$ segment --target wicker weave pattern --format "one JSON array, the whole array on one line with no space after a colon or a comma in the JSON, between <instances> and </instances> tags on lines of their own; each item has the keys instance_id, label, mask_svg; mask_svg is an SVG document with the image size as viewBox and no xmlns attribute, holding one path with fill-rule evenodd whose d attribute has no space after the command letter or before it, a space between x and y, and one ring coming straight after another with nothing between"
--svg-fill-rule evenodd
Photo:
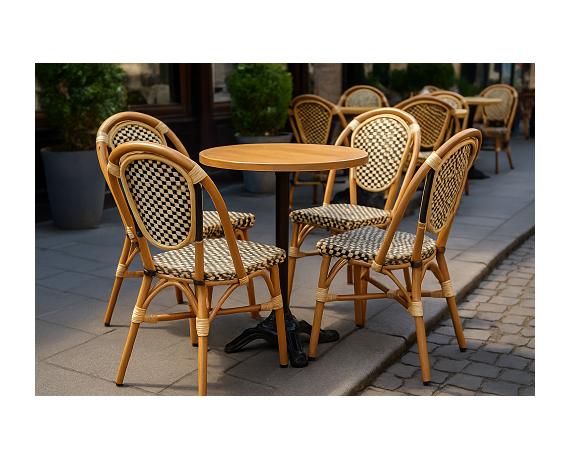
<instances>
[{"instance_id":1,"label":"wicker weave pattern","mask_svg":"<svg viewBox=\"0 0 570 460\"><path fill-rule=\"evenodd\" d=\"M375 227L364 227L349 232L322 239L317 244L317 248L322 255L328 254L332 256L352 260L360 260L371 264L376 255L379 251L386 235L386 231ZM398 265L410 262L416 235L404 232L396 232L393 239L385 261L385 265ZM422 250L422 260L429 258L435 252L436 246L436 242L425 235Z\"/></svg>"},{"instance_id":2,"label":"wicker weave pattern","mask_svg":"<svg viewBox=\"0 0 570 460\"><path fill-rule=\"evenodd\" d=\"M224 235L223 229L219 215L216 211L203 211L203 238L218 238ZM250 213L236 212L228 212L233 229L243 230L252 227L255 221L255 215Z\"/></svg>"},{"instance_id":3,"label":"wicker weave pattern","mask_svg":"<svg viewBox=\"0 0 570 460\"><path fill-rule=\"evenodd\" d=\"M296 222L314 224L327 228L345 231L351 230L365 226L374 225L379 225L388 222L391 212L380 209L343 203L296 210L290 213L290 218L292 222Z\"/></svg>"},{"instance_id":4,"label":"wicker weave pattern","mask_svg":"<svg viewBox=\"0 0 570 460\"><path fill-rule=\"evenodd\" d=\"M456 100L448 97L442 96L435 96L442 100L446 102L451 105L454 109L458 109L460 108L459 105Z\"/></svg>"},{"instance_id":5,"label":"wicker weave pattern","mask_svg":"<svg viewBox=\"0 0 570 460\"><path fill-rule=\"evenodd\" d=\"M421 129L421 145L422 149L429 148L433 148L441 134L442 130L446 128L446 118L447 112L445 108L435 104L423 103L419 103L405 109L405 111L411 114L417 121Z\"/></svg>"},{"instance_id":6,"label":"wicker weave pattern","mask_svg":"<svg viewBox=\"0 0 570 460\"><path fill-rule=\"evenodd\" d=\"M468 144L459 149L447 157L443 162L435 174L431 192L426 221L426 228L428 232L436 234L446 225L450 216L453 212L461 189L472 149L472 145Z\"/></svg>"},{"instance_id":7,"label":"wicker weave pattern","mask_svg":"<svg viewBox=\"0 0 570 460\"><path fill-rule=\"evenodd\" d=\"M220 281L237 279L234 265L225 238L204 240L204 280L209 281ZM195 273L195 246L191 244L181 249L164 252L154 256L153 260L157 273L188 279L194 279ZM263 269L285 261L285 251L273 246L248 241L236 240L242 261L247 274Z\"/></svg>"},{"instance_id":8,"label":"wicker weave pattern","mask_svg":"<svg viewBox=\"0 0 570 460\"><path fill-rule=\"evenodd\" d=\"M513 98L510 92L505 89L497 88L489 91L485 94L485 97L492 98L498 98L504 100L499 104L486 106L483 108L486 118L490 121L505 121L507 117L510 112Z\"/></svg>"},{"instance_id":9,"label":"wicker weave pattern","mask_svg":"<svg viewBox=\"0 0 570 460\"><path fill-rule=\"evenodd\" d=\"M376 94L369 90L364 89L362 90L357 90L348 96L346 103L347 107L382 107L382 102Z\"/></svg>"},{"instance_id":10,"label":"wicker weave pattern","mask_svg":"<svg viewBox=\"0 0 570 460\"><path fill-rule=\"evenodd\" d=\"M295 109L297 111L299 128L301 132L301 136L306 138L306 143L311 144L326 144L329 130L332 122L332 113L324 105L312 102L302 102L297 105Z\"/></svg>"},{"instance_id":11,"label":"wicker weave pattern","mask_svg":"<svg viewBox=\"0 0 570 460\"><path fill-rule=\"evenodd\" d=\"M363 150L369 154L369 161L356 169L356 180L358 185L366 190L375 192L384 190L390 186L397 175L408 140L408 133L403 123L393 118L380 117L364 123L354 132L351 141L351 146Z\"/></svg>"},{"instance_id":12,"label":"wicker weave pattern","mask_svg":"<svg viewBox=\"0 0 570 460\"><path fill-rule=\"evenodd\" d=\"M167 164L153 160L138 159L127 165L125 172L127 184L143 223L149 235L160 245L167 247L174 247L183 242L191 233L191 209L193 196L190 192L191 184L174 168Z\"/></svg>"},{"instance_id":13,"label":"wicker weave pattern","mask_svg":"<svg viewBox=\"0 0 570 460\"><path fill-rule=\"evenodd\" d=\"M109 141L112 148L114 148L126 142L137 141L143 141L166 145L166 142L156 130L145 124L140 122L128 122L118 126L116 131L114 130L111 131Z\"/></svg>"}]
</instances>

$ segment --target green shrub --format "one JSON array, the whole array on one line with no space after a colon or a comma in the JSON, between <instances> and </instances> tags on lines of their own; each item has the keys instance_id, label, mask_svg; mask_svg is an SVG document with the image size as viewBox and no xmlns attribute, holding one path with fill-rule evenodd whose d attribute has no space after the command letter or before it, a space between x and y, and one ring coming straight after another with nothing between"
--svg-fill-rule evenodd
<instances>
[{"instance_id":1,"label":"green shrub","mask_svg":"<svg viewBox=\"0 0 570 460\"><path fill-rule=\"evenodd\" d=\"M394 90L406 97L410 92L417 92L427 85L432 85L444 90L449 90L456 82L456 78L454 69L452 63L409 63L405 70L394 70L391 75L391 80Z\"/></svg>"},{"instance_id":2,"label":"green shrub","mask_svg":"<svg viewBox=\"0 0 570 460\"><path fill-rule=\"evenodd\" d=\"M77 63L59 64L50 63L35 65L36 76L41 88L38 94L41 107L45 113L48 124L56 130L63 144L57 148L66 151L78 151L95 149L96 133L102 122L110 116L125 109L126 97L126 92L124 84L124 71L116 64L83 64Z\"/></svg>"},{"instance_id":3,"label":"green shrub","mask_svg":"<svg viewBox=\"0 0 570 460\"><path fill-rule=\"evenodd\" d=\"M288 117L287 109L292 97L292 91L293 87L291 74L283 69L281 64L235 64L233 71L228 78L228 90L231 96L231 117L237 132L242 136L252 136L277 135L279 130L285 126Z\"/></svg>"}]
</instances>

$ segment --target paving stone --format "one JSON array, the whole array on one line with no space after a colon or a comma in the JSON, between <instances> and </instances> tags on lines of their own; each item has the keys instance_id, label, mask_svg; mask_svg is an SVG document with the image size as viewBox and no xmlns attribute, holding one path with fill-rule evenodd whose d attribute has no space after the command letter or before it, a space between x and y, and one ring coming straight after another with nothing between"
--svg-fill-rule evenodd
<instances>
[{"instance_id":1,"label":"paving stone","mask_svg":"<svg viewBox=\"0 0 570 460\"><path fill-rule=\"evenodd\" d=\"M478 389L483 381L483 377L461 374L455 374L446 382L446 386L449 385L454 385L458 387L474 391Z\"/></svg>"},{"instance_id":2,"label":"paving stone","mask_svg":"<svg viewBox=\"0 0 570 460\"><path fill-rule=\"evenodd\" d=\"M509 274L509 277L520 278L529 280L529 279L533 278L534 274L534 272L532 273L524 272L520 270L520 268L515 271Z\"/></svg>"},{"instance_id":3,"label":"paving stone","mask_svg":"<svg viewBox=\"0 0 570 460\"><path fill-rule=\"evenodd\" d=\"M534 318L526 325L530 327L535 327L535 320Z\"/></svg>"},{"instance_id":4,"label":"paving stone","mask_svg":"<svg viewBox=\"0 0 570 460\"><path fill-rule=\"evenodd\" d=\"M419 354L410 352L401 357L401 362L404 364L417 367L421 367L420 366Z\"/></svg>"},{"instance_id":5,"label":"paving stone","mask_svg":"<svg viewBox=\"0 0 570 460\"><path fill-rule=\"evenodd\" d=\"M462 360L467 359L474 352L468 349L464 352L461 352L456 344L452 345L441 346L434 351L431 355L435 357L437 356L441 356L453 359Z\"/></svg>"},{"instance_id":6,"label":"paving stone","mask_svg":"<svg viewBox=\"0 0 570 460\"><path fill-rule=\"evenodd\" d=\"M520 331L523 336L528 337L534 337L535 335L535 328L533 327L529 328L525 328L521 331Z\"/></svg>"},{"instance_id":7,"label":"paving stone","mask_svg":"<svg viewBox=\"0 0 570 460\"><path fill-rule=\"evenodd\" d=\"M425 387L421 379L421 376L418 372L418 376L412 379L405 380L403 385L398 389L400 392L407 393L418 396L430 396L437 390L439 386L433 383Z\"/></svg>"},{"instance_id":8,"label":"paving stone","mask_svg":"<svg viewBox=\"0 0 570 460\"><path fill-rule=\"evenodd\" d=\"M460 318L472 318L476 316L477 315L477 311L475 310L469 310L459 309L458 312Z\"/></svg>"},{"instance_id":9,"label":"paving stone","mask_svg":"<svg viewBox=\"0 0 570 460\"><path fill-rule=\"evenodd\" d=\"M466 299L470 302L488 302L491 298L491 296L485 295L469 295Z\"/></svg>"},{"instance_id":10,"label":"paving stone","mask_svg":"<svg viewBox=\"0 0 570 460\"><path fill-rule=\"evenodd\" d=\"M483 350L496 353L509 353L513 350L514 346L514 345L507 344L505 343L500 343L493 342L486 344L483 348Z\"/></svg>"},{"instance_id":11,"label":"paving stone","mask_svg":"<svg viewBox=\"0 0 570 460\"><path fill-rule=\"evenodd\" d=\"M518 391L520 386L515 384L497 381L485 381L482 386L481 390L487 393L490 393L498 395L511 396L518 396Z\"/></svg>"},{"instance_id":12,"label":"paving stone","mask_svg":"<svg viewBox=\"0 0 570 460\"><path fill-rule=\"evenodd\" d=\"M384 372L378 377L373 381L371 385L375 387L387 390L394 390L401 386L403 382L403 380L388 372Z\"/></svg>"},{"instance_id":13,"label":"paving stone","mask_svg":"<svg viewBox=\"0 0 570 460\"><path fill-rule=\"evenodd\" d=\"M469 320L464 322L464 328L477 329L482 329L486 330L491 328L494 324L492 322L479 319L475 319L473 320Z\"/></svg>"},{"instance_id":14,"label":"paving stone","mask_svg":"<svg viewBox=\"0 0 570 460\"><path fill-rule=\"evenodd\" d=\"M521 307L535 308L535 300L534 298L532 299L526 299L521 302Z\"/></svg>"},{"instance_id":15,"label":"paving stone","mask_svg":"<svg viewBox=\"0 0 570 460\"><path fill-rule=\"evenodd\" d=\"M513 315L522 316L533 317L535 316L535 312L534 308L531 308L519 306L514 306L509 312L509 314Z\"/></svg>"},{"instance_id":16,"label":"paving stone","mask_svg":"<svg viewBox=\"0 0 570 460\"><path fill-rule=\"evenodd\" d=\"M521 331L522 327L512 324L506 324L498 323L499 328L502 333L511 334L516 334Z\"/></svg>"},{"instance_id":17,"label":"paving stone","mask_svg":"<svg viewBox=\"0 0 570 460\"><path fill-rule=\"evenodd\" d=\"M440 327L435 330L435 333L442 335L453 336L455 337L455 332L453 327L445 326L444 327Z\"/></svg>"},{"instance_id":18,"label":"paving stone","mask_svg":"<svg viewBox=\"0 0 570 460\"><path fill-rule=\"evenodd\" d=\"M418 368L411 366L405 365L400 363L396 363L388 368L388 372L393 374L399 377L406 378L408 378L412 376L418 369Z\"/></svg>"},{"instance_id":19,"label":"paving stone","mask_svg":"<svg viewBox=\"0 0 570 460\"><path fill-rule=\"evenodd\" d=\"M466 339L482 340L483 341L487 340L491 335L491 332L478 329L465 329L464 331L464 335Z\"/></svg>"},{"instance_id":20,"label":"paving stone","mask_svg":"<svg viewBox=\"0 0 570 460\"><path fill-rule=\"evenodd\" d=\"M513 353L515 355L524 357L530 359L535 359L535 350L530 348L525 347L521 347L516 349Z\"/></svg>"},{"instance_id":21,"label":"paving stone","mask_svg":"<svg viewBox=\"0 0 570 460\"><path fill-rule=\"evenodd\" d=\"M478 350L477 352L471 355L467 358L471 361L482 362L488 364L494 364L499 356L498 354L482 350Z\"/></svg>"},{"instance_id":22,"label":"paving stone","mask_svg":"<svg viewBox=\"0 0 570 460\"><path fill-rule=\"evenodd\" d=\"M479 286L480 289L491 290L491 289L495 289L498 287L499 283L496 281L483 281Z\"/></svg>"},{"instance_id":23,"label":"paving stone","mask_svg":"<svg viewBox=\"0 0 570 460\"><path fill-rule=\"evenodd\" d=\"M529 371L534 373L535 371L535 363L534 360L530 368L529 367Z\"/></svg>"},{"instance_id":24,"label":"paving stone","mask_svg":"<svg viewBox=\"0 0 570 460\"><path fill-rule=\"evenodd\" d=\"M435 333L432 332L427 336L426 341L438 344L449 344L450 342L450 337L448 336Z\"/></svg>"},{"instance_id":25,"label":"paving stone","mask_svg":"<svg viewBox=\"0 0 570 460\"><path fill-rule=\"evenodd\" d=\"M501 368L494 366L482 363L471 363L461 371L466 374L479 376L484 377L493 378L497 378L501 370Z\"/></svg>"},{"instance_id":26,"label":"paving stone","mask_svg":"<svg viewBox=\"0 0 570 460\"><path fill-rule=\"evenodd\" d=\"M517 299L510 297L504 297L500 295L496 296L494 296L490 301L490 303L501 305L511 306L515 305L519 303L519 299Z\"/></svg>"},{"instance_id":27,"label":"paving stone","mask_svg":"<svg viewBox=\"0 0 570 460\"><path fill-rule=\"evenodd\" d=\"M440 345L435 343L430 343L432 342L427 341L427 346L428 354L430 354L434 351L433 350L437 349ZM418 346L417 341L410 349L409 351L415 353L419 353L418 348Z\"/></svg>"},{"instance_id":28,"label":"paving stone","mask_svg":"<svg viewBox=\"0 0 570 460\"><path fill-rule=\"evenodd\" d=\"M509 287L500 291L500 295L504 297L518 298L522 295L523 291L523 288L517 287Z\"/></svg>"},{"instance_id":29,"label":"paving stone","mask_svg":"<svg viewBox=\"0 0 570 460\"><path fill-rule=\"evenodd\" d=\"M433 367L434 369L446 372L454 373L461 372L464 368L470 364L468 360L455 360L444 358L438 358Z\"/></svg>"},{"instance_id":30,"label":"paving stone","mask_svg":"<svg viewBox=\"0 0 570 460\"><path fill-rule=\"evenodd\" d=\"M502 355L497 363L498 366L515 369L522 370L526 368L530 361L525 358L512 355Z\"/></svg>"},{"instance_id":31,"label":"paving stone","mask_svg":"<svg viewBox=\"0 0 570 460\"><path fill-rule=\"evenodd\" d=\"M507 311L507 306L505 305L501 305L490 303L481 303L478 307L478 311L486 312L503 313L506 309Z\"/></svg>"},{"instance_id":32,"label":"paving stone","mask_svg":"<svg viewBox=\"0 0 570 460\"><path fill-rule=\"evenodd\" d=\"M507 369L498 379L513 382L524 385L527 385L534 382L534 377L531 373L518 370Z\"/></svg>"},{"instance_id":33,"label":"paving stone","mask_svg":"<svg viewBox=\"0 0 570 460\"><path fill-rule=\"evenodd\" d=\"M533 385L532 387L528 387L523 390L522 395L523 396L535 396L535 388Z\"/></svg>"},{"instance_id":34,"label":"paving stone","mask_svg":"<svg viewBox=\"0 0 570 460\"><path fill-rule=\"evenodd\" d=\"M522 325L526 319L526 317L525 316L511 315L510 314L506 316L501 320L504 323L520 325Z\"/></svg>"},{"instance_id":35,"label":"paving stone","mask_svg":"<svg viewBox=\"0 0 570 460\"><path fill-rule=\"evenodd\" d=\"M502 343L507 343L519 346L527 345L530 346L529 341L529 339L521 336L510 334L505 334L499 341Z\"/></svg>"},{"instance_id":36,"label":"paving stone","mask_svg":"<svg viewBox=\"0 0 570 460\"><path fill-rule=\"evenodd\" d=\"M496 295L496 291L495 290L487 289L482 289L478 288L473 291L473 295L480 295L492 297L492 296Z\"/></svg>"},{"instance_id":37,"label":"paving stone","mask_svg":"<svg viewBox=\"0 0 570 460\"><path fill-rule=\"evenodd\" d=\"M476 310L480 302L463 302L458 306L458 310Z\"/></svg>"},{"instance_id":38,"label":"paving stone","mask_svg":"<svg viewBox=\"0 0 570 460\"><path fill-rule=\"evenodd\" d=\"M477 317L482 320L489 321L496 321L502 318L503 315L501 313L483 312L477 312Z\"/></svg>"},{"instance_id":39,"label":"paving stone","mask_svg":"<svg viewBox=\"0 0 570 460\"><path fill-rule=\"evenodd\" d=\"M469 390L468 390L450 385L446 385L436 396L475 396L477 392Z\"/></svg>"},{"instance_id":40,"label":"paving stone","mask_svg":"<svg viewBox=\"0 0 570 460\"><path fill-rule=\"evenodd\" d=\"M436 383L441 384L449 377L449 374L434 369L430 369L430 375L431 381Z\"/></svg>"},{"instance_id":41,"label":"paving stone","mask_svg":"<svg viewBox=\"0 0 570 460\"><path fill-rule=\"evenodd\" d=\"M408 396L407 394L399 392L400 391L390 391L382 389L378 389L373 387L369 387L360 395L363 396Z\"/></svg>"},{"instance_id":42,"label":"paving stone","mask_svg":"<svg viewBox=\"0 0 570 460\"><path fill-rule=\"evenodd\" d=\"M483 346L485 342L480 340L466 339L466 343L467 347L465 347L469 350L476 350ZM457 342L456 340L452 340L452 344L456 346L457 346Z\"/></svg>"},{"instance_id":43,"label":"paving stone","mask_svg":"<svg viewBox=\"0 0 570 460\"><path fill-rule=\"evenodd\" d=\"M535 340L534 338L530 340L527 345L528 347L534 349L535 347Z\"/></svg>"},{"instance_id":44,"label":"paving stone","mask_svg":"<svg viewBox=\"0 0 570 460\"><path fill-rule=\"evenodd\" d=\"M498 275L492 275L487 278L489 281L494 282L492 281L501 282L506 282L507 278L506 274L502 274Z\"/></svg>"},{"instance_id":45,"label":"paving stone","mask_svg":"<svg viewBox=\"0 0 570 460\"><path fill-rule=\"evenodd\" d=\"M529 280L521 278L509 277L508 281L507 279L507 284L513 286L526 286L529 284Z\"/></svg>"}]
</instances>

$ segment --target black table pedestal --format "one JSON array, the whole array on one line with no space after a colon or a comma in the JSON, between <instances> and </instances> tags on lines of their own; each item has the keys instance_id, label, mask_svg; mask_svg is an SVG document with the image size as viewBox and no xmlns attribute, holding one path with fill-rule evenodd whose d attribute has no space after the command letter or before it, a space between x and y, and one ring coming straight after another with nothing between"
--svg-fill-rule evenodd
<instances>
[{"instance_id":1,"label":"black table pedestal","mask_svg":"<svg viewBox=\"0 0 570 460\"><path fill-rule=\"evenodd\" d=\"M298 322L291 312L287 301L288 283L288 261L287 256L285 260L279 267L280 287L282 296L285 322L287 349L291 366L298 368L308 366L308 356L302 349L299 333L311 333L311 325L305 321ZM275 172L276 176L276 246L287 251L289 243L289 182L290 172ZM277 336L275 316L273 311L267 318L255 327L246 329L241 335L225 346L225 353L231 353L236 352L252 341L258 339L263 339L277 347ZM332 342L340 339L337 331L325 331L321 330L319 336L319 343Z\"/></svg>"}]
</instances>

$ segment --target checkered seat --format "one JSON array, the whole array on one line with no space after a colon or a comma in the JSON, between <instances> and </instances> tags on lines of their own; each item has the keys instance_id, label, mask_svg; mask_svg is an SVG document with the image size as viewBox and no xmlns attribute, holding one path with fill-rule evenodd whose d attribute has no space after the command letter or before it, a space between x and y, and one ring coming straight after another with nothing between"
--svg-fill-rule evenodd
<instances>
[{"instance_id":1,"label":"checkered seat","mask_svg":"<svg viewBox=\"0 0 570 460\"><path fill-rule=\"evenodd\" d=\"M193 161L178 151L158 143L130 141L117 146L109 155L107 167L110 188L127 226L136 228L135 237L144 268L141 287L133 312L130 329L117 375L116 384L122 385L130 356L140 324L183 319L190 319L190 340L198 346L198 390L200 395L207 394L207 340L211 323L218 314L270 311L275 313L280 363L284 368L288 364L285 336L283 305L280 290L278 264L285 260L285 251L273 246L237 239L222 197L207 173ZM146 313L158 293L171 286L177 288L188 300L188 312L153 315ZM263 276L268 291L265 295L271 300L257 304L248 291L248 304L240 307L224 307L225 302L237 288L253 286L253 278ZM208 193L218 213L222 230L220 238L204 239L203 188ZM212 303L212 290L216 285L226 289L214 306ZM152 257L149 247L149 243L164 251Z\"/></svg>"},{"instance_id":2,"label":"checkered seat","mask_svg":"<svg viewBox=\"0 0 570 460\"><path fill-rule=\"evenodd\" d=\"M304 239L314 227L329 229L334 234L369 226L386 227L392 218L392 212L403 171L410 161L416 161L421 140L419 127L414 118L401 110L390 108L381 108L356 116L343 131L337 140L335 145L340 145L350 138L350 146L367 152L369 156L368 163L351 169L349 179L350 203L330 204L330 200L336 171L330 171L323 206L291 211L290 218L294 225L291 245L289 253L289 295L292 288L296 259L307 256L317 255L318 251L301 252L300 248ZM383 193L387 196L384 209L357 205L357 187L372 192ZM413 171L409 171L401 185L404 191L412 175Z\"/></svg>"},{"instance_id":3,"label":"checkered seat","mask_svg":"<svg viewBox=\"0 0 570 460\"><path fill-rule=\"evenodd\" d=\"M122 112L111 117L102 124L97 134L97 149L101 167L108 184L107 167L109 152L126 143L136 141L148 142L166 146L169 142L177 150L189 158L189 155L184 146L175 134L166 124L151 116L137 112ZM113 288L105 316L104 325L109 326L123 280L127 278L141 277L143 272L137 271L132 272L128 270L133 259L132 255L138 251L135 234L137 228L127 225L125 220L128 216L122 216L126 235L122 253L120 257ZM248 240L248 229L252 227L255 221L255 215L251 213L233 211L228 213L232 226L237 237L244 240ZM219 238L223 236L223 230L219 215L216 211L203 211L203 238ZM176 296L178 303L182 302L182 293L176 288ZM254 299L254 286L248 286L249 295ZM256 317L257 313L252 313L252 317Z\"/></svg>"},{"instance_id":4,"label":"checkered seat","mask_svg":"<svg viewBox=\"0 0 570 460\"><path fill-rule=\"evenodd\" d=\"M309 360L315 360L325 303L340 301L354 301L355 322L360 328L365 326L367 302L374 299L374 305L382 304L378 299L391 299L404 307L414 319L423 384L429 385L431 381L422 302L422 297L445 298L449 310L460 351L466 351L466 343L461 324L445 256L445 247L467 178L467 172L479 154L482 138L480 130L468 129L457 134L432 153L417 171L394 207L392 219L388 228L366 227L321 239L317 244L317 249L322 258L315 298L316 302L309 349ZM421 183L425 183L418 221L415 234L398 231L407 206ZM343 266L352 266L354 271L354 294L334 294L329 292L336 276ZM429 270L434 275L440 286L437 290L422 290L423 279ZM425 234L438 235L436 240ZM396 276L397 271L401 271L401 276ZM376 288L370 293L369 288Z\"/></svg>"}]
</instances>

